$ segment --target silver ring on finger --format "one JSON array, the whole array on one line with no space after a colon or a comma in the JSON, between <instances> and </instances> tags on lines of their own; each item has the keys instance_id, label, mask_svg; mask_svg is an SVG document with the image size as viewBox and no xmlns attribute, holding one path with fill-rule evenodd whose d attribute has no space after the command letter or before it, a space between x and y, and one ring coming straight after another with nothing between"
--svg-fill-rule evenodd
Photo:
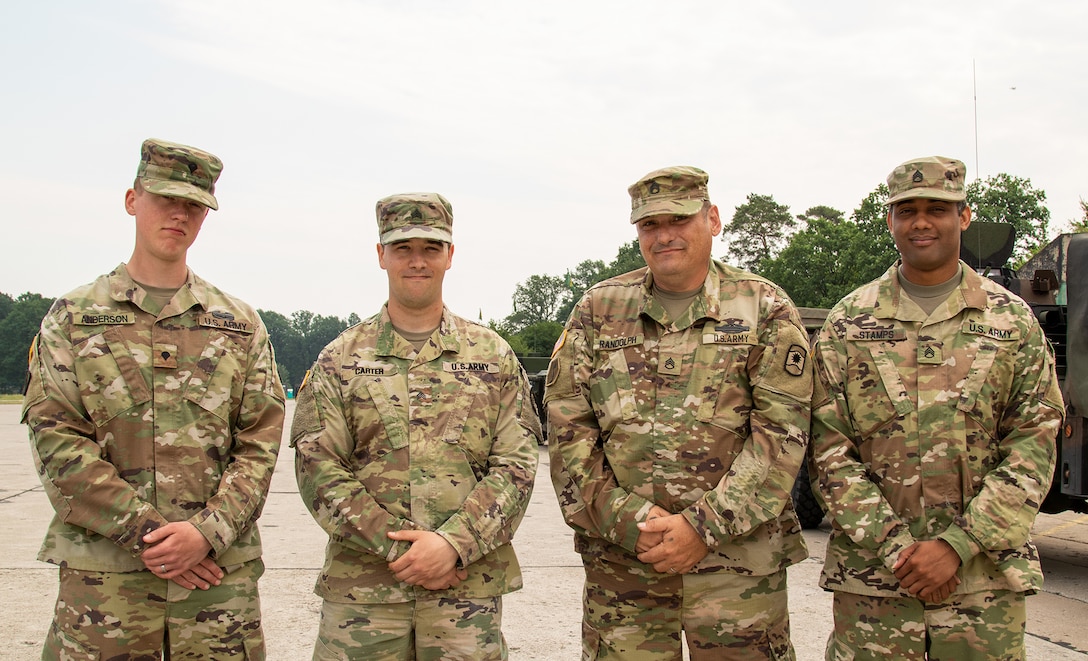
<instances>
[{"instance_id":1,"label":"silver ring on finger","mask_svg":"<svg viewBox=\"0 0 1088 661\"><path fill-rule=\"evenodd\" d=\"M166 565L165 564L161 564L163 565L160 565L161 571L161 573L166 573L167 571Z\"/></svg>"},{"instance_id":2,"label":"silver ring on finger","mask_svg":"<svg viewBox=\"0 0 1088 661\"><path fill-rule=\"evenodd\" d=\"M669 569L668 567L668 573L673 574L677 573L676 572L676 570L674 567L670 567Z\"/></svg>"}]
</instances>

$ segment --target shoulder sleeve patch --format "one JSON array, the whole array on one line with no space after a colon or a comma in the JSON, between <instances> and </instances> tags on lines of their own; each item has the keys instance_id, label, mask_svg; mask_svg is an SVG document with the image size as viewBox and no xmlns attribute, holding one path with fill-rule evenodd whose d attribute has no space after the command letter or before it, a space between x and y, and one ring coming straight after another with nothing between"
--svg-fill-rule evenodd
<instances>
[{"instance_id":1,"label":"shoulder sleeve patch","mask_svg":"<svg viewBox=\"0 0 1088 661\"><path fill-rule=\"evenodd\" d=\"M321 431L324 427L319 405L314 394L314 388L310 381L311 371L308 371L299 390L296 400L295 410L291 427L291 447L295 446L298 439L307 434Z\"/></svg>"},{"instance_id":2,"label":"shoulder sleeve patch","mask_svg":"<svg viewBox=\"0 0 1088 661\"><path fill-rule=\"evenodd\" d=\"M779 325L776 341L773 351L766 352L764 360L770 360L763 371L764 377L761 385L770 390L781 393L802 402L811 402L813 376L804 334L802 330L791 323L783 321Z\"/></svg>"}]
</instances>

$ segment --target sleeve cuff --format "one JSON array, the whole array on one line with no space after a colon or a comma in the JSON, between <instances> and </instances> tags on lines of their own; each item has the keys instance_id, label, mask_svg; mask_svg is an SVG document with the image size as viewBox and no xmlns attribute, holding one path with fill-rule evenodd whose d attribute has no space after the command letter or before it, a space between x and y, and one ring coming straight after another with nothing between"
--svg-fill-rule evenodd
<instances>
[{"instance_id":1,"label":"sleeve cuff","mask_svg":"<svg viewBox=\"0 0 1088 661\"><path fill-rule=\"evenodd\" d=\"M884 559L884 564L889 571L892 571L898 561L901 552L915 543L916 541L909 531L906 525L903 525L900 532L894 536L887 539L881 546L881 553Z\"/></svg>"},{"instance_id":2,"label":"sleeve cuff","mask_svg":"<svg viewBox=\"0 0 1088 661\"><path fill-rule=\"evenodd\" d=\"M190 523L202 534L212 547L212 555L217 557L233 544L236 537L233 530L218 512L205 509L198 515L189 519Z\"/></svg>"},{"instance_id":3,"label":"sleeve cuff","mask_svg":"<svg viewBox=\"0 0 1088 661\"><path fill-rule=\"evenodd\" d=\"M718 516L705 502L705 498L680 512L680 513L697 533L710 551L715 551L728 534L719 526L711 526L710 522L717 522ZM721 534L716 534L713 528L717 528Z\"/></svg>"},{"instance_id":4,"label":"sleeve cuff","mask_svg":"<svg viewBox=\"0 0 1088 661\"><path fill-rule=\"evenodd\" d=\"M957 526L951 525L942 533L937 537L950 545L960 557L961 564L965 566L973 557L981 552L981 547L968 532Z\"/></svg>"}]
</instances>

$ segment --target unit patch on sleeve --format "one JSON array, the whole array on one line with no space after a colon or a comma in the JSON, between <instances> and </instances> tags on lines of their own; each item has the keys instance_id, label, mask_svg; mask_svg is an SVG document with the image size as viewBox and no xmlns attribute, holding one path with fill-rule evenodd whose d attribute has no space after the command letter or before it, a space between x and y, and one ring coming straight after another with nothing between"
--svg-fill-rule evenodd
<instances>
[{"instance_id":1,"label":"unit patch on sleeve","mask_svg":"<svg viewBox=\"0 0 1088 661\"><path fill-rule=\"evenodd\" d=\"M805 348L799 345L793 344L787 350L783 367L785 372L795 377L799 377L804 374L807 352Z\"/></svg>"}]
</instances>

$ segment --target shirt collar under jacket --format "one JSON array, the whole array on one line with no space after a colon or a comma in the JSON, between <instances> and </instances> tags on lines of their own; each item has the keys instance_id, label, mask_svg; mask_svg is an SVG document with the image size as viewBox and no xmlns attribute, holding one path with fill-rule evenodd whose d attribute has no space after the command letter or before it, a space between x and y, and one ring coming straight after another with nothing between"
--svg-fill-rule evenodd
<instances>
[{"instance_id":1,"label":"shirt collar under jacket","mask_svg":"<svg viewBox=\"0 0 1088 661\"><path fill-rule=\"evenodd\" d=\"M897 260L880 278L878 297L874 309L874 317L882 319L897 319L903 321L925 321L925 319L915 319L905 310L907 298L898 281L898 269L902 260ZM982 277L969 266L961 261L961 268L964 274L960 284L944 304L952 306L952 314L967 308L979 310L985 309L988 299L987 293L982 288ZM920 312L920 308L911 303L909 310ZM890 305L882 305L881 301L891 301Z\"/></svg>"},{"instance_id":2,"label":"shirt collar under jacket","mask_svg":"<svg viewBox=\"0 0 1088 661\"><path fill-rule=\"evenodd\" d=\"M209 308L209 298L208 283L195 274L191 269L187 269L187 275L185 283L179 288L172 301L159 313L159 317L171 316L185 311L198 304L206 312ZM128 271L125 262L121 264L108 274L111 299L121 302L129 301L144 310L144 300L148 296L147 292L134 281ZM163 314L169 308L170 314Z\"/></svg>"},{"instance_id":3,"label":"shirt collar under jacket","mask_svg":"<svg viewBox=\"0 0 1088 661\"><path fill-rule=\"evenodd\" d=\"M395 331L388 313L388 308L386 303L380 311L377 321L379 327L375 350L377 356L408 358L415 350L412 345ZM442 316L437 332L439 355L447 351L457 354L461 352L461 339L456 325L453 321L453 315L448 307L444 306ZM419 362L428 362L437 356L428 355L434 350L425 345L416 358Z\"/></svg>"}]
</instances>

